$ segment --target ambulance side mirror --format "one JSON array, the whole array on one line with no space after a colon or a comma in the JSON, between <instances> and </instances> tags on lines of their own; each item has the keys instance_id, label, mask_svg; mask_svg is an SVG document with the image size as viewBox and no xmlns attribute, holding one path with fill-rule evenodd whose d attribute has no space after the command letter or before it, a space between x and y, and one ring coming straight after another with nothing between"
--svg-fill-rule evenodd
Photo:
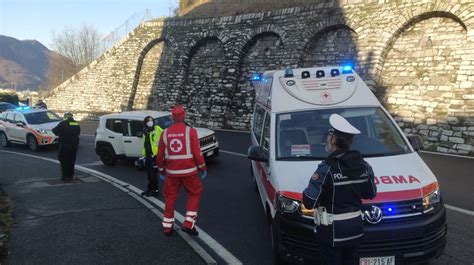
<instances>
[{"instance_id":1,"label":"ambulance side mirror","mask_svg":"<svg viewBox=\"0 0 474 265\"><path fill-rule=\"evenodd\" d=\"M261 146L259 146L253 145L255 146L250 146L248 150L248 158L252 160L263 162L268 162L268 157L265 155Z\"/></svg>"},{"instance_id":2,"label":"ambulance side mirror","mask_svg":"<svg viewBox=\"0 0 474 265\"><path fill-rule=\"evenodd\" d=\"M419 135L412 135L407 137L410 143L415 151L419 151L423 149L423 140L421 136Z\"/></svg>"}]
</instances>

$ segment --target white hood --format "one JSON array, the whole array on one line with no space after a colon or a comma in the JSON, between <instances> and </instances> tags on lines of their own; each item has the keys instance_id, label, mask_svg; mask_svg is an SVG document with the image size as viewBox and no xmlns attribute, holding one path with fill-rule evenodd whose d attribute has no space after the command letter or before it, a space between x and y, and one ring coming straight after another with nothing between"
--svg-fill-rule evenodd
<instances>
[{"instance_id":1,"label":"white hood","mask_svg":"<svg viewBox=\"0 0 474 265\"><path fill-rule=\"evenodd\" d=\"M402 155L382 157L370 158L365 159L373 168L376 178L377 190L378 194L376 200L380 196L386 198L390 196L390 192L412 191L411 196L419 190L421 195L421 188L427 185L437 181L434 175L422 160L417 153L411 153ZM277 176L274 185L277 191L286 191L300 193L307 187L310 178L320 162L312 161L303 161L299 162L293 161L273 161L272 176ZM404 196L404 194L397 194L397 196Z\"/></svg>"},{"instance_id":2,"label":"white hood","mask_svg":"<svg viewBox=\"0 0 474 265\"><path fill-rule=\"evenodd\" d=\"M197 129L198 138L200 139L207 136L214 134L214 131L213 131L209 129L203 128L199 128L195 127L196 131Z\"/></svg>"},{"instance_id":3,"label":"white hood","mask_svg":"<svg viewBox=\"0 0 474 265\"><path fill-rule=\"evenodd\" d=\"M30 125L31 128L38 129L51 130L59 124L59 122L48 122L50 123L46 123L40 124Z\"/></svg>"}]
</instances>

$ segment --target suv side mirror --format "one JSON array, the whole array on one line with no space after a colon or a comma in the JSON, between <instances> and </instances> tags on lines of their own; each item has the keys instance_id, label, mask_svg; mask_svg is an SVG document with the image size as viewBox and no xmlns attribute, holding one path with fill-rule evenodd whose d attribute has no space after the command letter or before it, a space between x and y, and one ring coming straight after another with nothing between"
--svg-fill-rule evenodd
<instances>
[{"instance_id":1,"label":"suv side mirror","mask_svg":"<svg viewBox=\"0 0 474 265\"><path fill-rule=\"evenodd\" d=\"M415 151L418 151L423 149L423 140L421 136L419 135L411 135L407 137L410 143Z\"/></svg>"},{"instance_id":2,"label":"suv side mirror","mask_svg":"<svg viewBox=\"0 0 474 265\"><path fill-rule=\"evenodd\" d=\"M249 159L262 162L268 162L268 157L265 155L261 146L259 146L253 145L255 146L250 146L248 150L248 155L247 155Z\"/></svg>"}]
</instances>

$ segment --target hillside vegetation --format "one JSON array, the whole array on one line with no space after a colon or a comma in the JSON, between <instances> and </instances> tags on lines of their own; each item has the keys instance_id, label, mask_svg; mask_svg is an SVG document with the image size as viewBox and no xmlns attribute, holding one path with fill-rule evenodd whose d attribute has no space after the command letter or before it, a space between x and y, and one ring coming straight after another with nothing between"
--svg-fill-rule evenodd
<instances>
[{"instance_id":1,"label":"hillside vegetation","mask_svg":"<svg viewBox=\"0 0 474 265\"><path fill-rule=\"evenodd\" d=\"M278 0L216 0L212 1L208 0L180 0L180 13L185 18L199 18L210 17L229 16L273 10L298 6L303 6L325 2L331 2L327 0L284 0L286 1Z\"/></svg>"}]
</instances>

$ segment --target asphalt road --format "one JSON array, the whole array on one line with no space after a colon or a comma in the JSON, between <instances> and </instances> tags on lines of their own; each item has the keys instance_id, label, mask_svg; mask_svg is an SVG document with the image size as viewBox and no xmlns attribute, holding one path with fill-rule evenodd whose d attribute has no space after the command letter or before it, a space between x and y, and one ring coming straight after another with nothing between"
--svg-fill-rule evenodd
<instances>
[{"instance_id":1,"label":"asphalt road","mask_svg":"<svg viewBox=\"0 0 474 265\"><path fill-rule=\"evenodd\" d=\"M269 229L258 195L254 190L249 173L249 162L247 158L238 154L245 154L250 143L249 134L236 132L218 131L217 134L221 150L230 152L221 152L221 156L208 164L208 175L204 182L204 192L199 213L198 225L217 241L245 264L271 264L271 247ZM474 211L474 159L458 158L422 153L422 157L438 178L446 204ZM448 241L445 253L442 257L431 262L430 264L474 264L474 216L447 209L448 225ZM135 169L131 161L121 161L116 167L107 167L101 164L94 151L94 137L95 123L82 123L83 134L79 151L77 163L92 169L99 171L143 189L146 187L146 174ZM57 158L55 148L46 148L40 152L35 153L31 152L25 147L15 145L7 150L53 158ZM179 212L184 213L184 193L176 205Z\"/></svg>"}]
</instances>

